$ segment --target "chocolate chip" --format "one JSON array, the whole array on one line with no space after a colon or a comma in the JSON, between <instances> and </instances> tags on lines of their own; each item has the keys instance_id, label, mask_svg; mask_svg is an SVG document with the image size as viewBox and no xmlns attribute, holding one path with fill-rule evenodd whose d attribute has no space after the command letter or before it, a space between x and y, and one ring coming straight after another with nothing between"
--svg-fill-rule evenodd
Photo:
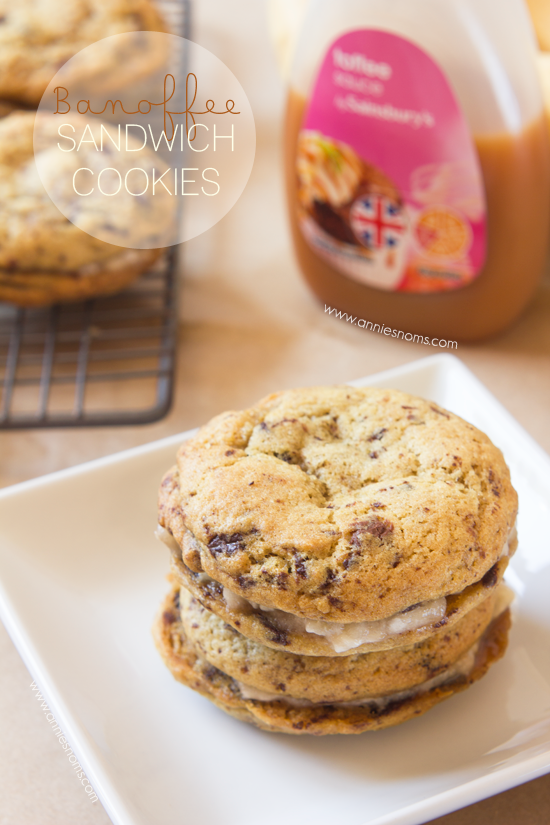
<instances>
[{"instance_id":1,"label":"chocolate chip","mask_svg":"<svg viewBox=\"0 0 550 825\"><path fill-rule=\"evenodd\" d=\"M496 478L494 472L490 467L488 475L489 483L491 486L491 490L496 497L500 497L500 486L498 478Z\"/></svg>"},{"instance_id":2,"label":"chocolate chip","mask_svg":"<svg viewBox=\"0 0 550 825\"><path fill-rule=\"evenodd\" d=\"M276 578L277 582L277 586L279 590L287 590L287 585L288 573L283 571L277 574Z\"/></svg>"},{"instance_id":3,"label":"chocolate chip","mask_svg":"<svg viewBox=\"0 0 550 825\"><path fill-rule=\"evenodd\" d=\"M162 616L164 624L169 625L177 621L177 617L172 611L168 610L164 611Z\"/></svg>"},{"instance_id":4,"label":"chocolate chip","mask_svg":"<svg viewBox=\"0 0 550 825\"><path fill-rule=\"evenodd\" d=\"M329 604L333 607L339 609L343 608L343 602L339 599L333 596L329 595L328 598Z\"/></svg>"},{"instance_id":5,"label":"chocolate chip","mask_svg":"<svg viewBox=\"0 0 550 825\"><path fill-rule=\"evenodd\" d=\"M331 421L328 424L328 428L331 435L335 438L339 437L339 432L338 421L337 417L333 417Z\"/></svg>"},{"instance_id":6,"label":"chocolate chip","mask_svg":"<svg viewBox=\"0 0 550 825\"><path fill-rule=\"evenodd\" d=\"M220 671L216 668L212 666L208 666L203 672L203 674L208 681L213 681L220 673Z\"/></svg>"},{"instance_id":7,"label":"chocolate chip","mask_svg":"<svg viewBox=\"0 0 550 825\"><path fill-rule=\"evenodd\" d=\"M393 524L389 520L374 518L369 521L365 526L366 531L370 534L378 538L382 538L389 535L393 532L394 528Z\"/></svg>"},{"instance_id":8,"label":"chocolate chip","mask_svg":"<svg viewBox=\"0 0 550 825\"><path fill-rule=\"evenodd\" d=\"M498 563L491 568L487 571L481 580L482 585L487 588L491 588L495 586L498 580Z\"/></svg>"},{"instance_id":9,"label":"chocolate chip","mask_svg":"<svg viewBox=\"0 0 550 825\"><path fill-rule=\"evenodd\" d=\"M274 452L274 457L275 457L286 462L287 463L293 463L293 458L292 454L288 451L285 451L281 453Z\"/></svg>"},{"instance_id":10,"label":"chocolate chip","mask_svg":"<svg viewBox=\"0 0 550 825\"><path fill-rule=\"evenodd\" d=\"M421 603L416 603L414 604L409 606L400 612L403 613L407 613L417 608Z\"/></svg>"},{"instance_id":11,"label":"chocolate chip","mask_svg":"<svg viewBox=\"0 0 550 825\"><path fill-rule=\"evenodd\" d=\"M265 614L260 613L257 614L260 621L269 634L270 641L271 641L282 646L288 646L289 642L287 633L285 631L281 630L274 625Z\"/></svg>"},{"instance_id":12,"label":"chocolate chip","mask_svg":"<svg viewBox=\"0 0 550 825\"><path fill-rule=\"evenodd\" d=\"M250 577L242 575L237 576L237 582L240 588L245 589L252 587L254 587L255 583L254 579Z\"/></svg>"},{"instance_id":13,"label":"chocolate chip","mask_svg":"<svg viewBox=\"0 0 550 825\"><path fill-rule=\"evenodd\" d=\"M174 597L174 604L175 606L179 611L180 607L180 593L181 592L177 591Z\"/></svg>"},{"instance_id":14,"label":"chocolate chip","mask_svg":"<svg viewBox=\"0 0 550 825\"><path fill-rule=\"evenodd\" d=\"M294 418L283 418L283 419L277 422L272 425L272 429L280 425L287 423L292 423L290 424L298 423L298 419Z\"/></svg>"},{"instance_id":15,"label":"chocolate chip","mask_svg":"<svg viewBox=\"0 0 550 825\"><path fill-rule=\"evenodd\" d=\"M212 580L201 585L202 589L210 599L217 600L221 597L223 589L221 584L219 582Z\"/></svg>"},{"instance_id":16,"label":"chocolate chip","mask_svg":"<svg viewBox=\"0 0 550 825\"><path fill-rule=\"evenodd\" d=\"M303 558L297 551L293 551L294 559L295 570L297 577L302 578L308 578L308 574Z\"/></svg>"},{"instance_id":17,"label":"chocolate chip","mask_svg":"<svg viewBox=\"0 0 550 825\"><path fill-rule=\"evenodd\" d=\"M434 406L430 406L430 409L434 412L447 418L448 419L450 419L450 415L444 411L439 409Z\"/></svg>"},{"instance_id":18,"label":"chocolate chip","mask_svg":"<svg viewBox=\"0 0 550 825\"><path fill-rule=\"evenodd\" d=\"M390 521L376 517L369 520L356 523L351 539L351 543L355 546L359 547L362 543L362 536L365 532L377 538L384 538L393 533L394 527Z\"/></svg>"},{"instance_id":19,"label":"chocolate chip","mask_svg":"<svg viewBox=\"0 0 550 825\"><path fill-rule=\"evenodd\" d=\"M168 508L170 515L177 519L178 518L183 519L181 520L185 521L185 518L182 510L181 507L177 506L173 506L173 507Z\"/></svg>"},{"instance_id":20,"label":"chocolate chip","mask_svg":"<svg viewBox=\"0 0 550 825\"><path fill-rule=\"evenodd\" d=\"M208 548L213 556L217 556L222 554L227 555L233 555L244 548L245 544L241 533L235 533L230 535L222 534L215 535L208 541Z\"/></svg>"},{"instance_id":21,"label":"chocolate chip","mask_svg":"<svg viewBox=\"0 0 550 825\"><path fill-rule=\"evenodd\" d=\"M231 456L235 454L235 450L231 449L226 451L225 452L225 456Z\"/></svg>"},{"instance_id":22,"label":"chocolate chip","mask_svg":"<svg viewBox=\"0 0 550 825\"><path fill-rule=\"evenodd\" d=\"M321 586L320 584L319 591L321 592L325 592L331 588L336 578L336 575L332 569L327 569L325 580Z\"/></svg>"},{"instance_id":23,"label":"chocolate chip","mask_svg":"<svg viewBox=\"0 0 550 825\"><path fill-rule=\"evenodd\" d=\"M369 442L377 441L380 440L387 431L387 429L385 428L381 428L377 430L366 440Z\"/></svg>"}]
</instances>

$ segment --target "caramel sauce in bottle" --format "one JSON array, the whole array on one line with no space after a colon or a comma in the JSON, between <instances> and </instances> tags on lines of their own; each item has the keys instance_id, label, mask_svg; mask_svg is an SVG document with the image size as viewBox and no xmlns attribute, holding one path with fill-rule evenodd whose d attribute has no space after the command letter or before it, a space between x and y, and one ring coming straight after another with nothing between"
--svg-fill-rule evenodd
<instances>
[{"instance_id":1,"label":"caramel sauce in bottle","mask_svg":"<svg viewBox=\"0 0 550 825\"><path fill-rule=\"evenodd\" d=\"M427 294L384 291L361 284L341 274L318 256L305 241L297 222L297 199L296 146L306 104L305 99L291 91L287 103L285 157L288 204L294 244L300 266L307 282L319 299L327 305L374 323L385 324L403 331L462 341L479 339L500 332L515 319L527 305L541 276L547 251L550 222L550 151L547 125L543 115L517 135L507 133L474 138L485 184L488 222L488 239L486 263L480 275L470 285L455 290Z\"/></svg>"}]
</instances>

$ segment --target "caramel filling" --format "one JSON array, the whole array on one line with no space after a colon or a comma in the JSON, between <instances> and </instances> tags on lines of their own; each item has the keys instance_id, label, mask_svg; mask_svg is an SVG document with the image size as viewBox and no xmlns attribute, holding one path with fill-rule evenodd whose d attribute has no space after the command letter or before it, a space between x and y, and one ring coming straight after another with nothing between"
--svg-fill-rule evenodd
<instances>
[{"instance_id":1,"label":"caramel filling","mask_svg":"<svg viewBox=\"0 0 550 825\"><path fill-rule=\"evenodd\" d=\"M446 615L446 601L445 597L416 605L388 618L375 621L344 623L305 619L277 609L269 608L246 600L223 587L224 598L229 609L244 612L255 610L269 614L270 621L281 630L299 633L308 633L326 638L336 653L349 651L366 643L373 643L438 622Z\"/></svg>"}]
</instances>

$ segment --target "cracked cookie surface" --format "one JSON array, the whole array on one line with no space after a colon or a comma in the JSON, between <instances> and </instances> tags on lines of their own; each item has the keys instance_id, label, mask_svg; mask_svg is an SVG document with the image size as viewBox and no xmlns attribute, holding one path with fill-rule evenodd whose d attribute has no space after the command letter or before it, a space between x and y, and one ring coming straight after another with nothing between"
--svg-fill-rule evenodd
<instances>
[{"instance_id":1,"label":"cracked cookie surface","mask_svg":"<svg viewBox=\"0 0 550 825\"><path fill-rule=\"evenodd\" d=\"M416 604L459 593L484 577L501 557L516 518L517 499L503 455L481 431L434 403L396 391L342 386L293 390L271 395L251 409L219 415L180 448L177 467L168 473L161 488L159 519L182 547L186 535L191 537L192 551L183 556L186 565L195 572L204 572L242 598L309 619L347 623L385 619Z\"/></svg>"}]
</instances>

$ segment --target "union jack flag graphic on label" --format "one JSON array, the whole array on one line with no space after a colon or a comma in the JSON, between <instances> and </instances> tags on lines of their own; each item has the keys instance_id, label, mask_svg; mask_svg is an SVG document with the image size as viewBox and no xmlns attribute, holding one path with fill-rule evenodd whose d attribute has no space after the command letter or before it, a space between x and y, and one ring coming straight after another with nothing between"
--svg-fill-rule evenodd
<instances>
[{"instance_id":1,"label":"union jack flag graphic on label","mask_svg":"<svg viewBox=\"0 0 550 825\"><path fill-rule=\"evenodd\" d=\"M397 247L406 228L406 219L402 207L385 196L372 194L363 196L355 201L350 210L350 224L353 232L361 244L372 250L393 249Z\"/></svg>"}]
</instances>

